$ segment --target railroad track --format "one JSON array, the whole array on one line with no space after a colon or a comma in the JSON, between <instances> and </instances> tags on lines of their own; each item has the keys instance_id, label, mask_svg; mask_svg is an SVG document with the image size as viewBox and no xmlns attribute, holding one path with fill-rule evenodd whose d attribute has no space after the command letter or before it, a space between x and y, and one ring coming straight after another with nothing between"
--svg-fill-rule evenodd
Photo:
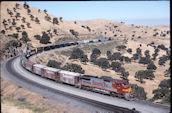
<instances>
[{"instance_id":1,"label":"railroad track","mask_svg":"<svg viewBox=\"0 0 172 113\"><path fill-rule=\"evenodd\" d=\"M59 94L64 95L70 98L72 98L97 107L109 110L115 113L133 113L133 110L130 109L134 108L140 112L147 113L169 113L169 107L164 106L157 104L152 103L145 101L137 100L134 102L128 102L124 100L121 101L124 103L130 104L134 104L136 105L125 106L127 105L121 106L119 105L121 104L116 104L112 102L107 102L88 98L81 96L80 96L73 94L60 90L58 90L48 85L44 85L35 81L32 80L22 75L25 75L24 71L19 71L13 67L14 63L16 62L19 63L14 65L20 65L20 64L18 60L17 62L17 58L19 61L18 55L17 57L12 58L5 63L3 64L3 68L6 69L6 73L7 72L13 76L14 76L20 80L29 83L27 84L32 84L32 86L37 87L43 89L45 89L52 92L56 94L58 93ZM101 95L99 94L93 93L95 94L93 95ZM122 100L120 99L116 99L116 101ZM106 96L107 99L107 97L111 99L113 98ZM19 66L19 68L23 68L20 66ZM80 89L74 88L78 90ZM32 56L33 57L37 55ZM104 97L104 95L101 96ZM42 52L41 54L43 54Z\"/></svg>"},{"instance_id":2,"label":"railroad track","mask_svg":"<svg viewBox=\"0 0 172 113\"><path fill-rule=\"evenodd\" d=\"M133 112L133 110L126 108L121 107L112 105L110 104L105 103L94 100L88 98L82 97L77 96L63 91L57 90L48 86L40 84L25 77L21 75L22 74L13 69L13 63L15 60L16 59L20 57L13 57L13 58L7 61L4 66L5 66L5 67L10 74L14 76L20 80L29 84L32 84L32 86L37 87L42 89L47 90L56 94L57 93L68 97L71 98L81 101L85 103L90 104L94 106L99 107L103 109L105 109L113 112L114 113L140 113L137 111L138 112Z\"/></svg>"}]
</instances>

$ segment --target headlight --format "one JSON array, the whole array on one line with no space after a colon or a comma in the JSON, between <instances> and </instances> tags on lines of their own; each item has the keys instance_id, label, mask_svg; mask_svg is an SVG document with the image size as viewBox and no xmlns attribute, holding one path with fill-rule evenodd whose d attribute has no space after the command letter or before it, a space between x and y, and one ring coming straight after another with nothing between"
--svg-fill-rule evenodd
<instances>
[{"instance_id":1,"label":"headlight","mask_svg":"<svg viewBox=\"0 0 172 113\"><path fill-rule=\"evenodd\" d=\"M127 88L129 89L124 89L121 91L130 92L132 91L132 88Z\"/></svg>"}]
</instances>

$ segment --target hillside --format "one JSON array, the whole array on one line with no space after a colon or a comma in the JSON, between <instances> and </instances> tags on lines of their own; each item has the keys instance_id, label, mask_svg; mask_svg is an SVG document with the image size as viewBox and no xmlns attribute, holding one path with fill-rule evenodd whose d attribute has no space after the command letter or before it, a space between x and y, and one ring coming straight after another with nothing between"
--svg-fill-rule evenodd
<instances>
[{"instance_id":1,"label":"hillside","mask_svg":"<svg viewBox=\"0 0 172 113\"><path fill-rule=\"evenodd\" d=\"M23 4L18 2L2 2L1 5L1 23L2 21L1 28L3 30L5 30L5 35L9 35L15 33L19 34L18 35L18 38L19 40L22 36L22 32L25 31L27 32L28 36L31 41L30 43L34 46L43 46L43 44L41 45L38 40L34 38L34 35L38 35L42 36L42 32L44 32L48 33L51 38L50 42L55 43L62 41L63 41L63 38L68 41L75 40L83 39L87 39L96 37L97 36L92 34L94 33L91 31L90 32L86 29L82 28L82 27L77 25L72 22L66 21L62 19L60 21L60 17L57 17L58 23L59 24L53 24L53 19L55 18L54 16L44 12L45 11L41 11L39 12L36 8L29 6L29 8L27 9L25 9ZM79 36L75 36L70 33L70 29L72 29L79 33ZM40 23L35 22L36 18L38 18L39 22ZM19 4L17 8L16 7L16 3ZM30 24L29 27L27 26L28 22ZM55 35L54 29L56 29L56 33ZM15 29L19 27L19 30ZM14 20L14 25L12 24L13 22ZM10 14L7 12L11 12ZM47 20L45 19L47 16ZM23 18L25 18L24 20L23 22ZM3 23L4 21L5 25ZM18 15L17 17L15 16Z\"/></svg>"},{"instance_id":2,"label":"hillside","mask_svg":"<svg viewBox=\"0 0 172 113\"><path fill-rule=\"evenodd\" d=\"M109 37L119 39L123 38L128 39L129 39L143 43L148 43L147 39L149 39L149 41L154 41L152 40L158 39L159 40L155 43L159 44L160 42L166 45L170 45L164 40L169 40L170 36L169 30L169 26L153 26L155 27L141 26L127 25L123 22L118 22L106 20L96 19L98 20L80 21L66 21L64 18L60 19L60 15L57 17L54 16L31 6L24 8L24 4L17 2L2 2L1 5L1 30L5 30L5 35L13 35L11 34L16 33L18 34L18 38L19 40L22 36L22 32L25 31L27 32L28 36L31 41L30 43L34 46L42 46L45 44L40 44L38 40L33 36L38 35L42 36L42 32L46 32L50 37L50 41L52 44L67 41L80 40L97 38L107 36L105 37ZM58 24L53 24L53 18L57 18ZM71 34L70 30L73 30L78 33L73 35ZM36 19L36 17L39 21L37 24ZM19 4L16 8L16 3ZM56 34L54 31L56 28ZM27 24L29 23L30 25Z\"/></svg>"},{"instance_id":3,"label":"hillside","mask_svg":"<svg viewBox=\"0 0 172 113\"><path fill-rule=\"evenodd\" d=\"M94 20L78 21L68 21L59 16L58 18L54 16L45 11L42 11L34 7L25 5L19 2L1 2L1 52L1 56L5 51L5 55L8 52L7 58L17 55L14 51L10 49L7 51L4 50L6 45L10 40L14 40L23 43L20 49L24 48L25 50L27 46L31 45L35 47L44 46L57 43L63 43L68 41L85 40L106 37L111 37L115 42L109 43L92 45L88 46L89 45L78 47L87 55L89 60L90 60L90 56L94 48L100 49L101 55L97 58L107 58L106 53L107 51L111 51L111 53L120 52L122 56L128 57L132 59L130 63L122 62L122 65L126 70L129 74L128 79L131 84L136 84L144 89L147 94L147 99L151 99L154 95L152 91L158 88L161 81L166 80L171 78L169 73L167 77L165 74L165 71L170 68L170 58L163 65L159 65L159 59L164 55L168 57L170 56L167 52L170 52L170 27L161 25L162 26L142 26L128 25L123 22L117 22L108 20L98 19ZM69 59L71 54L72 50L66 50L62 51L58 51L34 58L30 59L33 61L46 66L49 60L54 60L62 63L62 67L69 63L77 64L81 66L85 72L85 74L89 74L97 76L101 76L103 75L121 79L120 74L109 67L106 71L100 67L89 61L87 64L84 64L77 59ZM132 58L135 53L137 48L141 48L143 57L145 57L144 52L148 50L151 58L153 58L153 55L156 48L160 49L159 50L156 60L151 59L157 68L154 72L155 78L152 80L146 79L144 84L141 83L134 77L136 72L147 69L147 64L140 64L138 60L133 60ZM47 34L46 38L50 37L49 43L45 44L40 43L40 41L43 37L43 31ZM120 51L116 50L118 49L115 47L121 45L125 45L127 49ZM26 42L28 43L24 43L20 40L27 37L31 40ZM130 55L126 50L130 48L132 49L132 53ZM163 46L168 50L163 50L157 46ZM117 60L107 60L111 63ZM36 40L35 36L41 38ZM24 49L21 53L25 53ZM8 54L12 52L16 54ZM160 98L157 102L161 102ZM55 20L53 25L53 19ZM25 31L27 33L22 33Z\"/></svg>"}]
</instances>

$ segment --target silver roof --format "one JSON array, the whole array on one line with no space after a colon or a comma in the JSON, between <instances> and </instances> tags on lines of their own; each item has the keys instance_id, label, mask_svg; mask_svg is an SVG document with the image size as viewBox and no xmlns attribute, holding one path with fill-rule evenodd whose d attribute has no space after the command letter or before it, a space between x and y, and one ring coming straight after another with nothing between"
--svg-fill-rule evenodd
<instances>
[{"instance_id":1,"label":"silver roof","mask_svg":"<svg viewBox=\"0 0 172 113\"><path fill-rule=\"evenodd\" d=\"M41 68L47 67L46 66L38 64L34 64L33 66Z\"/></svg>"},{"instance_id":2,"label":"silver roof","mask_svg":"<svg viewBox=\"0 0 172 113\"><path fill-rule=\"evenodd\" d=\"M58 69L46 66L44 69L51 71L57 72L61 70L59 69Z\"/></svg>"},{"instance_id":3,"label":"silver roof","mask_svg":"<svg viewBox=\"0 0 172 113\"><path fill-rule=\"evenodd\" d=\"M60 73L66 74L72 76L79 76L80 74L81 73L69 72L71 71L60 70Z\"/></svg>"}]
</instances>

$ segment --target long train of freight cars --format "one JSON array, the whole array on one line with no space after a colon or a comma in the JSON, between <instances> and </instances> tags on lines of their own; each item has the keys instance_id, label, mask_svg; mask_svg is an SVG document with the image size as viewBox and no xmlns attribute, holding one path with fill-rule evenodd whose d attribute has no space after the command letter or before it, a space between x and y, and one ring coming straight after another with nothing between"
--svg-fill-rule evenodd
<instances>
[{"instance_id":1,"label":"long train of freight cars","mask_svg":"<svg viewBox=\"0 0 172 113\"><path fill-rule=\"evenodd\" d=\"M40 76L43 77L56 81L56 82L69 84L75 87L84 89L92 91L110 95L113 96L125 97L126 100L130 100L134 93L131 87L131 85L129 85L128 81L124 80L114 79L108 77L102 76L103 77L98 77L94 76L71 72L59 69L49 67L34 63L28 60L29 57L33 55L41 52L46 51L53 49L60 48L73 45L78 45L90 43L103 42L110 40L112 40L108 38L101 38L103 39L86 40L82 41L72 42L61 44L52 45L48 46L35 48L28 51L27 52L25 56L21 56L21 65L26 69L31 72Z\"/></svg>"},{"instance_id":2,"label":"long train of freight cars","mask_svg":"<svg viewBox=\"0 0 172 113\"><path fill-rule=\"evenodd\" d=\"M41 52L46 51L53 49L65 47L75 45L81 45L90 43L105 42L113 39L109 38L106 38L105 36L105 38L90 40L86 40L73 42L69 42L61 44L50 45L48 46L43 47L33 48L29 50L27 50L26 55L27 58L33 55Z\"/></svg>"},{"instance_id":3,"label":"long train of freight cars","mask_svg":"<svg viewBox=\"0 0 172 113\"><path fill-rule=\"evenodd\" d=\"M55 81L59 83L63 83L68 84L77 88L80 88L96 92L113 96L116 96L125 97L126 100L130 100L133 94L133 89L132 91L131 85L129 85L128 81L125 80L113 79L105 76L99 77L88 75L83 74L79 73L71 72L64 70L54 68L34 63L29 60L24 56L21 56L21 65L27 70L33 73L42 77L50 79Z\"/></svg>"}]
</instances>

